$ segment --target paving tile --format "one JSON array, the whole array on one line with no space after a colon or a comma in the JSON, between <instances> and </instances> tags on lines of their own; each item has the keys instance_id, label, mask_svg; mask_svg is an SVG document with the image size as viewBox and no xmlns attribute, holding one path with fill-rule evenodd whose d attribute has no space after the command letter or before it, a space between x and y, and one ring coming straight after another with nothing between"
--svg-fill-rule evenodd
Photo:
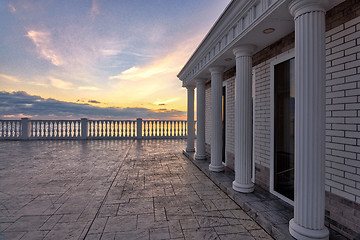
<instances>
[{"instance_id":1,"label":"paving tile","mask_svg":"<svg viewBox=\"0 0 360 240\"><path fill-rule=\"evenodd\" d=\"M12 222L4 222L6 223L2 222L0 224L0 232L4 231L6 229L11 225L14 223Z\"/></svg>"},{"instance_id":2,"label":"paving tile","mask_svg":"<svg viewBox=\"0 0 360 240\"><path fill-rule=\"evenodd\" d=\"M215 200L211 200L214 205L215 205L218 210L224 210L239 209L239 206L230 199L228 198L226 199L221 199Z\"/></svg>"},{"instance_id":3,"label":"paving tile","mask_svg":"<svg viewBox=\"0 0 360 240\"><path fill-rule=\"evenodd\" d=\"M190 217L192 218L180 219L181 228L184 229L195 229L200 227L199 223L198 222L195 217L195 216Z\"/></svg>"},{"instance_id":4,"label":"paving tile","mask_svg":"<svg viewBox=\"0 0 360 240\"><path fill-rule=\"evenodd\" d=\"M51 217L49 216L23 216L11 225L5 230L6 232L17 231L32 231L39 230L42 225Z\"/></svg>"},{"instance_id":5,"label":"paving tile","mask_svg":"<svg viewBox=\"0 0 360 240\"><path fill-rule=\"evenodd\" d=\"M179 207L175 207L169 206L171 207L165 207L166 215L168 220L173 220L180 219L192 216L193 214L192 210L191 210L190 206Z\"/></svg>"},{"instance_id":6,"label":"paving tile","mask_svg":"<svg viewBox=\"0 0 360 240\"><path fill-rule=\"evenodd\" d=\"M214 204L212 200L202 200L202 201L204 205L208 211L218 210L218 209L215 204Z\"/></svg>"},{"instance_id":7,"label":"paving tile","mask_svg":"<svg viewBox=\"0 0 360 240\"><path fill-rule=\"evenodd\" d=\"M128 216L123 216L109 217L105 227L104 232L111 232L130 231L136 231L137 217L136 215L126 215Z\"/></svg>"},{"instance_id":8,"label":"paving tile","mask_svg":"<svg viewBox=\"0 0 360 240\"><path fill-rule=\"evenodd\" d=\"M160 221L167 220L166 211L165 212L165 207L156 207L154 210L155 214L154 212L154 216L156 221Z\"/></svg>"},{"instance_id":9,"label":"paving tile","mask_svg":"<svg viewBox=\"0 0 360 240\"><path fill-rule=\"evenodd\" d=\"M0 193L0 200L3 204L0 208L0 238L11 239L121 239L236 239L236 235L249 239L268 239L268 234L231 200L192 163L182 155L181 150L187 145L185 140L144 140L142 141L56 141L8 142L0 146L0 159L5 156L1 148L17 145L20 149L14 152L12 169L7 169L9 165L3 166L0 160L0 169L4 168L9 171L0 171L5 180L0 182L0 188L5 190ZM274 210L279 206L269 201L269 207ZM263 200L271 199L264 196Z\"/></svg>"},{"instance_id":10,"label":"paving tile","mask_svg":"<svg viewBox=\"0 0 360 240\"><path fill-rule=\"evenodd\" d=\"M242 233L247 232L247 230L241 225L229 225L227 226L220 226L214 227L215 230L219 235L224 234Z\"/></svg>"},{"instance_id":11,"label":"paving tile","mask_svg":"<svg viewBox=\"0 0 360 240\"><path fill-rule=\"evenodd\" d=\"M91 233L93 234L88 234L85 238L84 240L100 240L102 235L101 233Z\"/></svg>"},{"instance_id":12,"label":"paving tile","mask_svg":"<svg viewBox=\"0 0 360 240\"><path fill-rule=\"evenodd\" d=\"M136 214L153 213L154 211L153 203L148 201L144 201L140 202L132 202L120 204L119 205L117 213L117 215L125 215Z\"/></svg>"},{"instance_id":13,"label":"paving tile","mask_svg":"<svg viewBox=\"0 0 360 240\"><path fill-rule=\"evenodd\" d=\"M51 215L46 221L40 228L40 230L44 231L45 230L51 230L59 221L63 216L64 215Z\"/></svg>"},{"instance_id":14,"label":"paving tile","mask_svg":"<svg viewBox=\"0 0 360 240\"><path fill-rule=\"evenodd\" d=\"M248 230L250 231L251 230L258 230L262 228L257 224L257 223L252 220L246 220L241 222L244 227Z\"/></svg>"},{"instance_id":15,"label":"paving tile","mask_svg":"<svg viewBox=\"0 0 360 240\"><path fill-rule=\"evenodd\" d=\"M180 225L180 221L178 220L173 220L168 222L170 235L171 239L183 238L184 237L182 231L182 226Z\"/></svg>"},{"instance_id":16,"label":"paving tile","mask_svg":"<svg viewBox=\"0 0 360 240\"><path fill-rule=\"evenodd\" d=\"M99 233L101 234L103 232L108 219L108 217L99 217L95 218L89 230L89 234L95 234Z\"/></svg>"},{"instance_id":17,"label":"paving tile","mask_svg":"<svg viewBox=\"0 0 360 240\"><path fill-rule=\"evenodd\" d=\"M255 239L272 239L272 237L262 229L258 229L260 230L251 230L250 233Z\"/></svg>"},{"instance_id":18,"label":"paving tile","mask_svg":"<svg viewBox=\"0 0 360 240\"><path fill-rule=\"evenodd\" d=\"M248 234L241 234L238 233L234 234L230 234L220 235L220 239L223 240L241 240L239 239L244 240L255 240L255 238Z\"/></svg>"},{"instance_id":19,"label":"paving tile","mask_svg":"<svg viewBox=\"0 0 360 240\"><path fill-rule=\"evenodd\" d=\"M101 240L114 240L116 235L116 233L114 232L106 232L108 233L103 233L101 237Z\"/></svg>"},{"instance_id":20,"label":"paving tile","mask_svg":"<svg viewBox=\"0 0 360 240\"><path fill-rule=\"evenodd\" d=\"M150 229L149 234L150 232L150 240L159 240L170 239L170 235L169 230L168 228L153 228L155 229Z\"/></svg>"},{"instance_id":21,"label":"paving tile","mask_svg":"<svg viewBox=\"0 0 360 240\"><path fill-rule=\"evenodd\" d=\"M50 232L48 231L30 231L32 232L27 232L22 238L22 239L31 240L37 240L42 239Z\"/></svg>"},{"instance_id":22,"label":"paving tile","mask_svg":"<svg viewBox=\"0 0 360 240\"><path fill-rule=\"evenodd\" d=\"M116 216L119 206L119 204L106 204L102 206L99 213L98 217L107 217L112 216L110 217Z\"/></svg>"},{"instance_id":23,"label":"paving tile","mask_svg":"<svg viewBox=\"0 0 360 240\"><path fill-rule=\"evenodd\" d=\"M211 228L197 228L199 229L191 230L184 230L185 239L188 240L197 240L201 239L214 240L218 240L220 239L216 232Z\"/></svg>"},{"instance_id":24,"label":"paving tile","mask_svg":"<svg viewBox=\"0 0 360 240\"><path fill-rule=\"evenodd\" d=\"M58 222L62 222L66 223L73 222L77 222L79 217L80 217L80 213L74 213L76 214L69 213L71 214L63 214L61 218Z\"/></svg>"},{"instance_id":25,"label":"paving tile","mask_svg":"<svg viewBox=\"0 0 360 240\"><path fill-rule=\"evenodd\" d=\"M201 228L202 227L209 227L222 226L229 225L225 218L221 217L217 217L205 216L206 217L200 216L196 216L196 218Z\"/></svg>"},{"instance_id":26,"label":"paving tile","mask_svg":"<svg viewBox=\"0 0 360 240\"><path fill-rule=\"evenodd\" d=\"M143 229L145 230L128 231L124 232L117 232L115 236L115 239L118 240L140 240L149 239L149 230L147 229Z\"/></svg>"},{"instance_id":27,"label":"paving tile","mask_svg":"<svg viewBox=\"0 0 360 240\"><path fill-rule=\"evenodd\" d=\"M16 231L14 232L4 232L0 233L0 239L3 240L11 239L12 240L17 240L22 238L26 233L25 231Z\"/></svg>"},{"instance_id":28,"label":"paving tile","mask_svg":"<svg viewBox=\"0 0 360 240\"><path fill-rule=\"evenodd\" d=\"M78 228L76 229L70 229L56 230L54 229L49 232L43 239L44 240L63 239L78 239L81 234L82 230Z\"/></svg>"}]
</instances>

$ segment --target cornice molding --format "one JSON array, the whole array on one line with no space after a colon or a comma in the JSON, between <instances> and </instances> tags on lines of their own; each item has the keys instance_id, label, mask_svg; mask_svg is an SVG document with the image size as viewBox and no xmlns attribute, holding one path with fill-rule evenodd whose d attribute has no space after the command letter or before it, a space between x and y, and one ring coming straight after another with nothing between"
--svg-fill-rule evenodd
<instances>
[{"instance_id":1,"label":"cornice molding","mask_svg":"<svg viewBox=\"0 0 360 240\"><path fill-rule=\"evenodd\" d=\"M240 39L259 18L274 9L285 0L252 0L248 1L240 0L233 0L227 7L220 17L205 37L188 61L178 75L178 78L184 82L187 82L195 78L198 73L211 64L216 58L219 55L236 41Z\"/></svg>"}]
</instances>

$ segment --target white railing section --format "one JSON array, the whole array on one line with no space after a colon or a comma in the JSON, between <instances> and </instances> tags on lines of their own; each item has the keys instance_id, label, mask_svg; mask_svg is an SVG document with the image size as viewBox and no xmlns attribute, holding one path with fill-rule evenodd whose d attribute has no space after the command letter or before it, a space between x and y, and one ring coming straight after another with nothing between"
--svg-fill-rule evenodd
<instances>
[{"instance_id":1,"label":"white railing section","mask_svg":"<svg viewBox=\"0 0 360 240\"><path fill-rule=\"evenodd\" d=\"M30 138L33 139L75 139L81 137L81 124L79 120L30 120Z\"/></svg>"},{"instance_id":2,"label":"white railing section","mask_svg":"<svg viewBox=\"0 0 360 240\"><path fill-rule=\"evenodd\" d=\"M142 125L142 138L186 138L187 136L187 121L179 120L144 120Z\"/></svg>"},{"instance_id":3,"label":"white railing section","mask_svg":"<svg viewBox=\"0 0 360 240\"><path fill-rule=\"evenodd\" d=\"M88 138L99 139L122 138L134 138L137 136L136 125L136 121L126 120L88 120L87 131L87 136Z\"/></svg>"},{"instance_id":4,"label":"white railing section","mask_svg":"<svg viewBox=\"0 0 360 240\"><path fill-rule=\"evenodd\" d=\"M28 118L23 118L20 120L0 120L0 140L53 140L76 139L80 139L84 140L89 139L142 139L187 138L187 121L179 120L144 120L140 118L136 120L90 120L83 118L80 120L32 120Z\"/></svg>"},{"instance_id":5,"label":"white railing section","mask_svg":"<svg viewBox=\"0 0 360 240\"><path fill-rule=\"evenodd\" d=\"M6 138L7 139L17 139L21 137L22 129L22 127L21 120L1 120L0 123L0 138L2 139Z\"/></svg>"}]
</instances>

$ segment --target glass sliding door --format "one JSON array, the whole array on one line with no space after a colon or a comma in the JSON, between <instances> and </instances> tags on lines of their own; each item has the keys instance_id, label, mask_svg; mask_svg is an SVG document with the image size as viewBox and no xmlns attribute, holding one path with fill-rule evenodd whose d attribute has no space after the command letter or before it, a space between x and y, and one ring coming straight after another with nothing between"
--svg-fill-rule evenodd
<instances>
[{"instance_id":1,"label":"glass sliding door","mask_svg":"<svg viewBox=\"0 0 360 240\"><path fill-rule=\"evenodd\" d=\"M280 194L291 200L294 200L294 134L295 106L295 89L294 58L291 59L274 66L274 190Z\"/></svg>"}]
</instances>

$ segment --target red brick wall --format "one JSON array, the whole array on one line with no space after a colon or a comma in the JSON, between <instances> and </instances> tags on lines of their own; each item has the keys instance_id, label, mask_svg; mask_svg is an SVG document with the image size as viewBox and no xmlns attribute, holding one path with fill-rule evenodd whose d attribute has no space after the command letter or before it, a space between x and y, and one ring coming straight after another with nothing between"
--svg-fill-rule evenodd
<instances>
[{"instance_id":1,"label":"red brick wall","mask_svg":"<svg viewBox=\"0 0 360 240\"><path fill-rule=\"evenodd\" d=\"M326 31L330 31L329 30L347 22L359 16L360 16L360 0L347 0L333 8L326 13Z\"/></svg>"}]
</instances>

